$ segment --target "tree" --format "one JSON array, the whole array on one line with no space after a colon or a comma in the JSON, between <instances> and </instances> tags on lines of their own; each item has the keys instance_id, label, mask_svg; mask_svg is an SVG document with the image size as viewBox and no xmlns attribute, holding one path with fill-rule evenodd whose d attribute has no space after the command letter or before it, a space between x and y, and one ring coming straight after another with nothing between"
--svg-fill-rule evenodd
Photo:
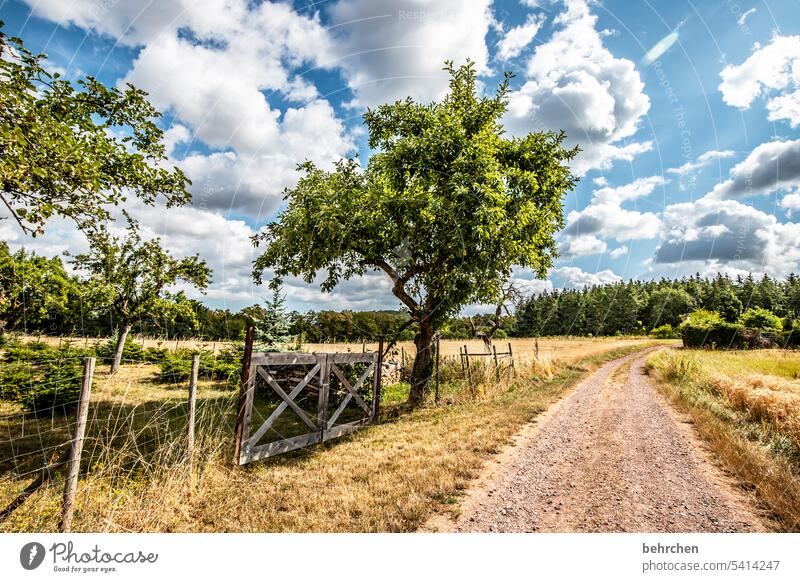
<instances>
[{"instance_id":1,"label":"tree","mask_svg":"<svg viewBox=\"0 0 800 582\"><path fill-rule=\"evenodd\" d=\"M255 332L255 342L264 346L269 350L273 350L287 343L291 338L289 333L290 321L285 309L285 298L281 296L280 289L274 288L271 299L267 300L263 309L263 316L259 318L254 318Z\"/></svg>"},{"instance_id":2,"label":"tree","mask_svg":"<svg viewBox=\"0 0 800 582\"><path fill-rule=\"evenodd\" d=\"M205 262L196 255L177 260L163 249L158 238L143 241L136 223L130 221L124 237L113 236L104 229L95 230L88 234L90 249L88 253L74 256L73 264L89 273L90 279L86 282L91 294L91 302L96 307L110 310L117 319L119 330L110 373L115 373L119 368L123 348L133 323L140 318L156 317L169 311L170 302L166 294L167 288L180 280L204 291L210 282L211 271Z\"/></svg>"},{"instance_id":3,"label":"tree","mask_svg":"<svg viewBox=\"0 0 800 582\"><path fill-rule=\"evenodd\" d=\"M437 328L471 302L496 303L514 264L529 268L543 278L557 253L554 233L563 226L562 198L577 182L567 165L579 149L564 149L565 133L533 133L521 138L508 138L500 121L508 106L509 73L493 97L479 96L473 63L456 68L448 61L446 68L450 75L449 92L440 103L420 104L410 98L367 111L364 117L373 153L364 171L355 160L340 160L332 171L324 171L308 161L299 167L303 174L297 186L287 192L288 207L254 241L267 247L254 263L254 277L258 283L264 270L273 269L276 282L291 274L311 283L319 270L328 271L321 288L328 292L340 282L376 269L390 279L394 296L407 308L418 329L414 339L417 348L411 376L410 405L423 402L433 367L431 343Z\"/></svg>"},{"instance_id":4,"label":"tree","mask_svg":"<svg viewBox=\"0 0 800 582\"><path fill-rule=\"evenodd\" d=\"M745 327L761 331L772 332L781 332L783 327L781 319L770 310L759 307L755 307L749 309L741 315L740 321Z\"/></svg>"},{"instance_id":5,"label":"tree","mask_svg":"<svg viewBox=\"0 0 800 582\"><path fill-rule=\"evenodd\" d=\"M109 217L108 206L123 202L130 190L146 204L153 204L160 195L165 196L168 205L184 204L191 198L185 187L189 181L179 169L164 167L166 158L162 132L154 122L160 115L148 102L145 93L129 84L125 89L108 88L92 77L77 81L77 86L44 69L45 55L34 55L24 47L20 39L4 35L0 20L0 199L24 233L35 235L43 233L46 220L55 214L75 220L81 228L90 227Z\"/></svg>"},{"instance_id":6,"label":"tree","mask_svg":"<svg viewBox=\"0 0 800 582\"><path fill-rule=\"evenodd\" d=\"M648 328L652 329L667 324L675 328L681 323L683 316L689 313L695 309L695 302L691 295L682 289L669 287L663 287L652 292L647 299L646 312L646 320Z\"/></svg>"}]
</instances>

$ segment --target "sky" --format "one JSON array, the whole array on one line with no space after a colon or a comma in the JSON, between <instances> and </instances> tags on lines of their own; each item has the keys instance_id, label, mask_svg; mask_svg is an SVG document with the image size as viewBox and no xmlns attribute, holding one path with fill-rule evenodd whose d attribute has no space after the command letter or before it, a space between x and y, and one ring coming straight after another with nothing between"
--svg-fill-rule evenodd
<instances>
[{"instance_id":1,"label":"sky","mask_svg":"<svg viewBox=\"0 0 800 582\"><path fill-rule=\"evenodd\" d=\"M49 66L72 80L91 74L110 86L131 83L147 91L159 111L170 158L190 176L193 201L188 207L168 209L129 202L126 209L141 222L146 236L158 236L176 257L199 253L214 270L214 282L202 299L209 305L234 310L261 301L268 292L252 283L250 271L257 252L249 239L280 212L284 189L297 183L296 164L308 159L326 168L339 158L358 155L362 162L370 155L361 117L366 108L410 96L424 102L442 97L448 87L443 62L474 60L484 90L493 93L505 70L515 73L504 125L510 136L561 128L582 151L571 168L582 180L564 200L566 225L558 236L560 257L546 280L535 280L531 272L517 268L512 277L527 293L632 279L752 273L781 277L800 267L800 0L641 0L331 0L283 2L231 0L0 0L0 14L6 33L22 37L29 49L49 54ZM331 294L296 279L286 279L283 289L292 310L398 308L385 274L375 273L340 284ZM68 222L52 220L43 238L25 237L9 220L0 220L0 239L48 256L85 249L85 238Z\"/></svg>"}]
</instances>

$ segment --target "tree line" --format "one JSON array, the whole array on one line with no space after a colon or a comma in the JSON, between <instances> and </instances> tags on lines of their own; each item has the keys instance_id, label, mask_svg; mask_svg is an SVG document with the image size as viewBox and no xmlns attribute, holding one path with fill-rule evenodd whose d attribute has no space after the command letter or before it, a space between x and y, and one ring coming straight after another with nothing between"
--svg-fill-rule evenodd
<instances>
[{"instance_id":1,"label":"tree line","mask_svg":"<svg viewBox=\"0 0 800 582\"><path fill-rule=\"evenodd\" d=\"M783 327L789 330L800 317L800 279L794 273L783 279L768 277L738 276L734 279L726 275L719 274L712 278L704 278L699 275L678 279L663 279L655 281L631 281L590 287L583 289L554 290L531 297L517 307L515 334L523 336L584 335L602 336L649 333L662 326L678 327L687 314L699 309L719 313L724 321L735 324L747 310L753 308L766 309L784 320Z\"/></svg>"}]
</instances>

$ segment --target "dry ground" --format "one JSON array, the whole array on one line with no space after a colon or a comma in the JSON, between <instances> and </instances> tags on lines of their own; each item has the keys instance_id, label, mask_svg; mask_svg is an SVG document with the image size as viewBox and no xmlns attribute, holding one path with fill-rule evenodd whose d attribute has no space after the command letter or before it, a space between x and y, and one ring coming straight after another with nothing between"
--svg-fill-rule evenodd
<instances>
[{"instance_id":1,"label":"dry ground","mask_svg":"<svg viewBox=\"0 0 800 582\"><path fill-rule=\"evenodd\" d=\"M602 531L653 532L727 532L762 531L766 528L750 504L711 463L698 438L686 428L644 373L645 354L639 353L605 364L542 417L537 428L525 433L494 478L470 494L462 513L454 527L455 531L548 532Z\"/></svg>"},{"instance_id":2,"label":"dry ground","mask_svg":"<svg viewBox=\"0 0 800 582\"><path fill-rule=\"evenodd\" d=\"M185 388L152 384L153 366L126 367L116 379L99 375L91 409L109 419L115 410L116 444L91 453L78 489L77 510L73 526L76 531L413 531L435 511L451 509L468 483L477 476L487 459L498 452L519 429L543 411L567 389L603 361L642 346L642 341L593 340L576 348L560 341L559 358L521 363L519 378L438 407L430 406L410 413L388 406L381 422L340 440L241 469L231 467L228 461L234 395L209 382L200 386L198 434L202 442L194 476L189 475L182 448ZM57 525L60 487L52 487L34 495L10 520L0 525L0 531L53 531ZM8 477L0 478L0 505L6 504L28 481ZM124 430L132 408L138 413L131 418L153 420Z\"/></svg>"}]
</instances>

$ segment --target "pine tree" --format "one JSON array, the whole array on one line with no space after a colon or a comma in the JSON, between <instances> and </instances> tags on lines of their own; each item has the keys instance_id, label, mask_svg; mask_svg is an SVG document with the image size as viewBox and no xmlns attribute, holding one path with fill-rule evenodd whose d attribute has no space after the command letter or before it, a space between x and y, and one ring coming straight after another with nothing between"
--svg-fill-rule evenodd
<instances>
[{"instance_id":1,"label":"pine tree","mask_svg":"<svg viewBox=\"0 0 800 582\"><path fill-rule=\"evenodd\" d=\"M274 289L271 299L265 301L262 318L253 318L255 329L255 344L266 349L266 351L276 351L281 348L285 348L287 343L291 341L289 330L291 323L285 308L285 297L281 296L280 289Z\"/></svg>"}]
</instances>

